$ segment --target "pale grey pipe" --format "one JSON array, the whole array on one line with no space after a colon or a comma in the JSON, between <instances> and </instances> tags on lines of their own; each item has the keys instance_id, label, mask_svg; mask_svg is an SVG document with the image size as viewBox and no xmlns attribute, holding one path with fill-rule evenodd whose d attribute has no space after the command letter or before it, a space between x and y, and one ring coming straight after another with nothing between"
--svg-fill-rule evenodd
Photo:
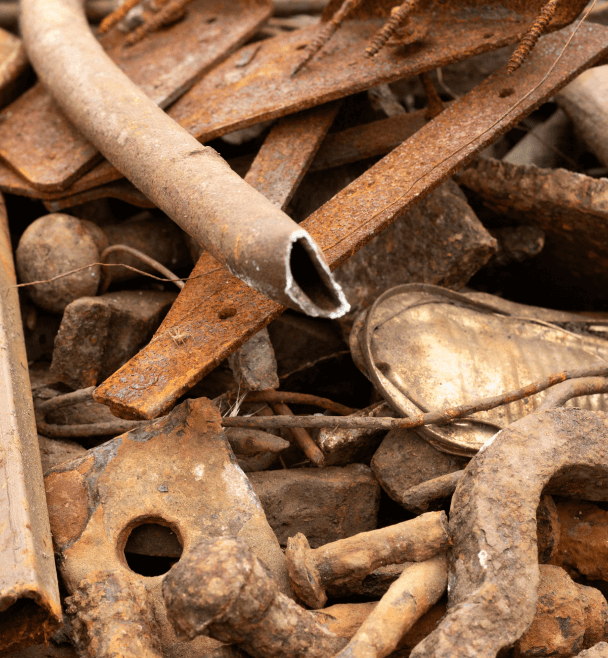
<instances>
[{"instance_id":1,"label":"pale grey pipe","mask_svg":"<svg viewBox=\"0 0 608 658\"><path fill-rule=\"evenodd\" d=\"M38 75L67 116L110 162L152 201L234 274L271 299L314 316L336 318L348 310L348 304L340 288L334 281L320 250L307 232L237 175L213 149L204 146L155 105L107 56L89 28L82 0L21 0L21 29L26 50Z\"/></svg>"}]
</instances>

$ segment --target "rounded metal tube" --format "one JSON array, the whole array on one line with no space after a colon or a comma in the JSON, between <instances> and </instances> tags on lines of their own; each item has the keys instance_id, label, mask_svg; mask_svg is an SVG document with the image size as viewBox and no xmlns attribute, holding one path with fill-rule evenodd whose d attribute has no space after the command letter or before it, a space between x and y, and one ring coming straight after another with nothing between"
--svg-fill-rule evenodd
<instances>
[{"instance_id":1,"label":"rounded metal tube","mask_svg":"<svg viewBox=\"0 0 608 658\"><path fill-rule=\"evenodd\" d=\"M38 75L66 115L109 161L152 201L234 274L272 300L314 316L338 317L349 309L340 287L334 281L320 250L308 233L236 174L212 148L204 146L160 109L109 59L89 28L82 0L22 0L21 5L21 30L28 55Z\"/></svg>"}]
</instances>

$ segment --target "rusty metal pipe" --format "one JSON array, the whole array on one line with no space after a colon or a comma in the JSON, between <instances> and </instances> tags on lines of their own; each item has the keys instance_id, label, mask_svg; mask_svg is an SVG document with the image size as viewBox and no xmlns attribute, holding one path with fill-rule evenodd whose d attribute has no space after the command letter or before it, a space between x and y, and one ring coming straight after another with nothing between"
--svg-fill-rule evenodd
<instances>
[{"instance_id":1,"label":"rusty metal pipe","mask_svg":"<svg viewBox=\"0 0 608 658\"><path fill-rule=\"evenodd\" d=\"M161 110L111 61L93 35L87 23L82 0L24 0L21 4L21 28L26 49L36 72L71 121L132 183L234 274L271 299L313 316L340 317L349 307L339 286L334 282L322 253L310 236L262 195L242 180L212 148L203 146Z\"/></svg>"},{"instance_id":2,"label":"rusty metal pipe","mask_svg":"<svg viewBox=\"0 0 608 658\"><path fill-rule=\"evenodd\" d=\"M19 305L6 210L3 199L0 195L0 344L1 348L0 375L0 657L26 646L44 641L61 625L62 615L43 480Z\"/></svg>"}]
</instances>

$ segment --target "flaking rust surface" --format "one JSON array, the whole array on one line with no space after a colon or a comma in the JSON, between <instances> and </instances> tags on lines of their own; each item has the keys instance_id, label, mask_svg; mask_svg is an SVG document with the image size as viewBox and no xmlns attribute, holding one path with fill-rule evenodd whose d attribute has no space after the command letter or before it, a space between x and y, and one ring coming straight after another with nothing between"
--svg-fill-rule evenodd
<instances>
[{"instance_id":1,"label":"flaking rust surface","mask_svg":"<svg viewBox=\"0 0 608 658\"><path fill-rule=\"evenodd\" d=\"M115 63L161 107L168 106L204 74L246 40L270 14L271 4L269 0L199 0L188 5L186 18L169 27L153 33L134 46L123 48L125 34L115 28L99 40ZM36 188L44 190L63 190L89 169L101 158L96 149L66 120L47 90L39 82L0 114L0 155Z\"/></svg>"},{"instance_id":2,"label":"flaking rust surface","mask_svg":"<svg viewBox=\"0 0 608 658\"><path fill-rule=\"evenodd\" d=\"M459 180L482 197L491 208L518 221L532 224L541 228L548 237L540 260L572 274L605 298L606 294L608 263L608 184L605 178L598 180L582 174L561 169L547 169L534 166L521 166L494 160L480 160L459 175Z\"/></svg>"},{"instance_id":3,"label":"flaking rust surface","mask_svg":"<svg viewBox=\"0 0 608 658\"><path fill-rule=\"evenodd\" d=\"M583 70L601 59L608 50L608 29L595 25L583 25L547 79L542 79L559 55L573 28L542 38L528 62L514 76L500 70L468 94L452 104L441 114L342 191L301 224L321 246L331 268L337 267L416 202L438 186L471 158ZM254 291L219 265L209 254L205 253L198 262L184 288L150 344L96 390L95 399L111 407L116 415L126 418L154 418L172 406L178 398L252 335L283 312L284 308ZM190 332L191 338L182 346L176 346L169 333L175 329Z\"/></svg>"},{"instance_id":4,"label":"flaking rust surface","mask_svg":"<svg viewBox=\"0 0 608 658\"><path fill-rule=\"evenodd\" d=\"M480 450L467 467L451 501L450 530L454 544L450 556L449 596L448 613L436 630L414 649L411 658L450 658L461 655L485 657L495 656L500 649L514 643L533 621L537 605L539 578L536 513L542 491L592 500L608 500L608 417L605 413L574 409L555 409L530 414L499 433Z\"/></svg>"},{"instance_id":5,"label":"flaking rust surface","mask_svg":"<svg viewBox=\"0 0 608 658\"><path fill-rule=\"evenodd\" d=\"M380 84L408 77L518 41L536 17L545 0L505 0L493 4L480 0L456 0L451 2L421 3L413 19L424 36L413 44L396 48L388 47L371 60L365 54L365 49L373 34L382 26L394 4L394 0L366 1L341 27L319 54L297 76L290 75L302 56L302 50L317 34L318 26L313 26L247 45L210 73L170 108L167 113L202 143L234 130L280 117L359 92ZM585 0L561 2L549 29L553 30L566 25L576 17L586 4ZM120 178L121 174L105 161L90 173L90 178L72 191L78 191ZM78 177L72 165L71 171L65 170L63 188Z\"/></svg>"},{"instance_id":6,"label":"flaking rust surface","mask_svg":"<svg viewBox=\"0 0 608 658\"><path fill-rule=\"evenodd\" d=\"M183 546L183 555L205 538L228 535L245 539L269 568L282 591L289 592L283 555L247 478L238 467L221 429L219 412L207 399L185 401L167 416L153 424L122 435L90 451L84 456L47 472L45 480L52 532L66 587L71 594L86 593L92 567L102 573L115 573L126 582L134 577L125 560L124 549L131 529L147 521L168 525L177 535ZM135 576L143 582L153 598L162 647L166 650L178 641L168 628L160 594L161 577L147 578ZM97 623L110 623L111 620L100 619Z\"/></svg>"}]
</instances>

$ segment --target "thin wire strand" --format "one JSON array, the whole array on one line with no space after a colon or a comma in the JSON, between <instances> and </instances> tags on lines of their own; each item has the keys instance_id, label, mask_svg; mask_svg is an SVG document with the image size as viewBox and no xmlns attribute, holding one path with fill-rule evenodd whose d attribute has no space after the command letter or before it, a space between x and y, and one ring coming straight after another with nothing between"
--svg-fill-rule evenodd
<instances>
[{"instance_id":1,"label":"thin wire strand","mask_svg":"<svg viewBox=\"0 0 608 658\"><path fill-rule=\"evenodd\" d=\"M159 262L139 250L129 246L120 244L110 246L103 251L100 257L103 263L111 253L120 252L127 253L139 259L165 276L168 280L172 282L181 290L185 285L174 273ZM107 289L111 282L111 277L107 274L105 268L110 264L106 264L102 267L105 276L105 280L100 290L99 294L103 294Z\"/></svg>"}]
</instances>

